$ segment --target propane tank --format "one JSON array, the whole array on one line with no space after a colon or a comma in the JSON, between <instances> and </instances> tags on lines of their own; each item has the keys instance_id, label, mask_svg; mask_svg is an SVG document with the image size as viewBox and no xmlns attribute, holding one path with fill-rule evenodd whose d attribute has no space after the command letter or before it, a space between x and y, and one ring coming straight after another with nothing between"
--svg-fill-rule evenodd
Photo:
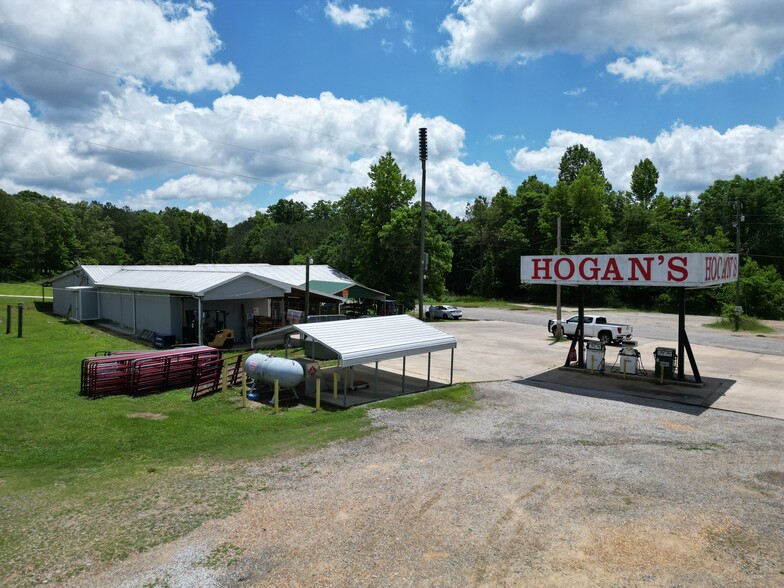
<instances>
[{"instance_id":1,"label":"propane tank","mask_svg":"<svg viewBox=\"0 0 784 588\"><path fill-rule=\"evenodd\" d=\"M278 379L280 388L292 388L298 385L305 377L303 365L293 360L256 353L248 357L244 364L244 369L248 377L256 381L260 381L271 385Z\"/></svg>"}]
</instances>

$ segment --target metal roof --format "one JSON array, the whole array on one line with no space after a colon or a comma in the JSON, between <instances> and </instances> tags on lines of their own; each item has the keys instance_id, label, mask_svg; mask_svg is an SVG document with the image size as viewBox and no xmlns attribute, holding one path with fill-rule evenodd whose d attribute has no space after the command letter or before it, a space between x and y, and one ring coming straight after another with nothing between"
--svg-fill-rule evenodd
<instances>
[{"instance_id":1,"label":"metal roof","mask_svg":"<svg viewBox=\"0 0 784 588\"><path fill-rule=\"evenodd\" d=\"M152 290L197 295L201 295L205 292L245 275L251 275L240 273L172 270L166 271L150 271L146 269L125 269L99 281L99 286L106 287L125 288L137 290ZM251 276L257 279L257 276Z\"/></svg>"},{"instance_id":2,"label":"metal roof","mask_svg":"<svg viewBox=\"0 0 784 588\"><path fill-rule=\"evenodd\" d=\"M305 285L306 277L306 265L239 264L198 264L190 267L216 270L248 272L266 278L277 280L295 286ZM310 268L310 280L334 282L340 282L352 285L356 283L350 277L327 265L320 265L312 264Z\"/></svg>"},{"instance_id":3,"label":"metal roof","mask_svg":"<svg viewBox=\"0 0 784 588\"><path fill-rule=\"evenodd\" d=\"M256 341L278 338L287 333L299 332L316 341L336 353L340 366L346 367L431 352L457 348L456 338L408 315L395 315L391 316L291 325L252 338L252 345L256 348Z\"/></svg>"},{"instance_id":4,"label":"metal roof","mask_svg":"<svg viewBox=\"0 0 784 588\"><path fill-rule=\"evenodd\" d=\"M287 291L293 289L306 290L306 265L273 265L258 263L254 264L207 264L185 265L81 265L48 280L50 282L66 275L80 271L87 275L95 285L99 286L161 290L182 293L199 294L242 275L250 275ZM361 285L330 265L310 265L310 290L344 301L340 294L347 289L354 297L380 297L386 294Z\"/></svg>"}]
</instances>

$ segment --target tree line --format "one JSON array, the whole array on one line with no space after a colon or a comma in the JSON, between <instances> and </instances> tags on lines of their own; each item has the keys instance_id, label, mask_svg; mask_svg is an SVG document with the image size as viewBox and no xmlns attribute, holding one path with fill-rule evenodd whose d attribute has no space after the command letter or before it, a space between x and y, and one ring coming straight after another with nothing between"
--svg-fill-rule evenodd
<instances>
[{"instance_id":1,"label":"tree line","mask_svg":"<svg viewBox=\"0 0 784 588\"><path fill-rule=\"evenodd\" d=\"M449 294L553 304L554 286L519 284L519 256L560 253L569 254L705 252L734 252L740 242L741 266L741 304L746 315L784 320L784 174L770 178L718 180L695 199L657 192L659 172L649 158L639 162L633 171L629 190L615 190L605 176L601 161L587 147L578 144L567 148L560 162L558 180L553 186L531 175L512 192L502 187L492 198L477 195L462 219L426 204L426 296L437 299ZM340 201L320 201L311 206L284 198L233 227L200 213L170 207L159 212L135 211L105 203L82 201L74 204L26 190L12 195L0 190L0 278L4 281L37 280L65 271L76 264L304 263L308 255L317 263L327 264L409 305L417 299L421 208L416 183L405 176L389 152L369 168L370 186L351 188ZM586 289L586 304L672 310L677 302L674 291L664 288L607 287ZM735 284L689 292L690 313L729 314L735 305ZM575 288L564 288L564 303L574 303Z\"/></svg>"}]
</instances>

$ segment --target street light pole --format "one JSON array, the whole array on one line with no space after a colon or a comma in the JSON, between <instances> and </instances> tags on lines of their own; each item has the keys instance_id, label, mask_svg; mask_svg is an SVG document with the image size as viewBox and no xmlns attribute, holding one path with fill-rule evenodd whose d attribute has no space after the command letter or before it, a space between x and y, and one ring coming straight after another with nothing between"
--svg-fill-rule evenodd
<instances>
[{"instance_id":1,"label":"street light pole","mask_svg":"<svg viewBox=\"0 0 784 588\"><path fill-rule=\"evenodd\" d=\"M420 148L419 153L422 166L421 195L421 212L420 235L420 251L419 274L419 319L424 321L424 277L425 255L425 223L426 215L425 206L426 184L427 137L427 128L419 128L419 142Z\"/></svg>"},{"instance_id":2,"label":"street light pole","mask_svg":"<svg viewBox=\"0 0 784 588\"><path fill-rule=\"evenodd\" d=\"M736 281L734 319L734 330L739 332L740 324L740 257L741 237L740 233L741 223L744 219L740 202L741 201L735 200L736 214L736 220L735 224L736 230L736 251L738 258L738 273Z\"/></svg>"}]
</instances>

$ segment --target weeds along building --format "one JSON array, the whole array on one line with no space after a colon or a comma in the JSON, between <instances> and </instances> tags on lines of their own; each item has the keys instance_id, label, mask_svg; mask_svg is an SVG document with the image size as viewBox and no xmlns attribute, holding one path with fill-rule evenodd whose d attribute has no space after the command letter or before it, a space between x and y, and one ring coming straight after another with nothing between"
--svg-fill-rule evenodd
<instances>
[{"instance_id":1,"label":"weeds along building","mask_svg":"<svg viewBox=\"0 0 784 588\"><path fill-rule=\"evenodd\" d=\"M153 335L166 336L169 343L204 343L205 317L218 316L225 322L225 328L234 330L235 344L248 344L254 335L288 324L303 321L307 296L310 315L339 314L347 300L382 301L386 294L362 285L328 265L200 264L188 266L79 265L45 282L53 288L53 310L55 314L80 322L94 321L102 325L124 333L152 340Z\"/></svg>"}]
</instances>

